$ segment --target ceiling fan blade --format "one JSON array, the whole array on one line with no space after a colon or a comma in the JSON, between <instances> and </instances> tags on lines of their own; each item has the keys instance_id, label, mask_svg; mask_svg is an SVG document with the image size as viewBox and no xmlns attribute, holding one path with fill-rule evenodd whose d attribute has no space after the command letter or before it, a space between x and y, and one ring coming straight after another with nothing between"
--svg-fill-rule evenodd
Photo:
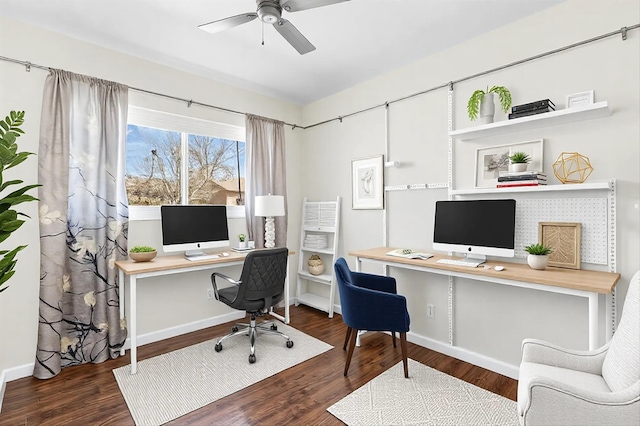
<instances>
[{"instance_id":1,"label":"ceiling fan blade","mask_svg":"<svg viewBox=\"0 0 640 426\"><path fill-rule=\"evenodd\" d=\"M285 19L280 19L277 23L273 24L274 28L302 55L310 52L316 49L299 31L295 26Z\"/></svg>"},{"instance_id":2,"label":"ceiling fan blade","mask_svg":"<svg viewBox=\"0 0 640 426\"><path fill-rule=\"evenodd\" d=\"M258 15L255 13L246 13L242 14L207 23L199 25L198 28L211 33L215 33L238 26L256 19Z\"/></svg>"},{"instance_id":3,"label":"ceiling fan blade","mask_svg":"<svg viewBox=\"0 0 640 426\"><path fill-rule=\"evenodd\" d=\"M288 12L295 12L315 8L329 5L344 2L350 0L282 0L280 4L282 8Z\"/></svg>"}]
</instances>

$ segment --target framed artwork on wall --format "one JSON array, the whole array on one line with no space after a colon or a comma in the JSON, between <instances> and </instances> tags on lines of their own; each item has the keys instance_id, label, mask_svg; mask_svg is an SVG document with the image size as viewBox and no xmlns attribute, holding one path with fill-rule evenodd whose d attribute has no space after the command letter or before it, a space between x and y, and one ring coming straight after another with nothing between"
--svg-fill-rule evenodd
<instances>
[{"instance_id":1,"label":"framed artwork on wall","mask_svg":"<svg viewBox=\"0 0 640 426\"><path fill-rule=\"evenodd\" d=\"M508 172L509 166L509 156L516 152L524 152L529 155L531 160L528 164L527 171L542 173L543 159L543 139L481 148L476 149L475 170L475 188L495 188L501 172Z\"/></svg>"},{"instance_id":2,"label":"framed artwork on wall","mask_svg":"<svg viewBox=\"0 0 640 426\"><path fill-rule=\"evenodd\" d=\"M383 159L382 155L378 156L361 159L352 160L352 209L383 209L384 205Z\"/></svg>"},{"instance_id":3,"label":"framed artwork on wall","mask_svg":"<svg viewBox=\"0 0 640 426\"><path fill-rule=\"evenodd\" d=\"M547 247L551 247L553 251L549 256L549 260L548 265L557 267L573 269L580 269L581 265L581 223L567 222L538 222L538 238L539 242Z\"/></svg>"}]
</instances>

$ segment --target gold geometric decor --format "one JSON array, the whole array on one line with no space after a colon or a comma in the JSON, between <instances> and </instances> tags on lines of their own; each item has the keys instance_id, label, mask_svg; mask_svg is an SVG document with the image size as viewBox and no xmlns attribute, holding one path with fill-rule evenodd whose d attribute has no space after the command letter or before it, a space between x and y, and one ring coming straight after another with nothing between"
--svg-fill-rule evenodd
<instances>
[{"instance_id":1,"label":"gold geometric decor","mask_svg":"<svg viewBox=\"0 0 640 426\"><path fill-rule=\"evenodd\" d=\"M581 223L561 222L538 222L539 229L538 238L540 243L547 247L553 248L553 252L549 256L549 260L548 265L564 268L575 269L580 269L581 263L580 251L581 235Z\"/></svg>"},{"instance_id":2,"label":"gold geometric decor","mask_svg":"<svg viewBox=\"0 0 640 426\"><path fill-rule=\"evenodd\" d=\"M553 165L554 174L563 184L570 183L583 183L593 171L593 168L590 163L589 158L576 152L562 152L556 161Z\"/></svg>"}]
</instances>

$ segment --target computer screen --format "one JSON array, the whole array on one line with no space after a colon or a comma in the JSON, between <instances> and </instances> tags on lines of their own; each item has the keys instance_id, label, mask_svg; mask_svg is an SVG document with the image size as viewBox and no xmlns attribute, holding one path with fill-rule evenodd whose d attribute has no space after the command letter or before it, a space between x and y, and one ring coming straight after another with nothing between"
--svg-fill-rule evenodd
<instances>
[{"instance_id":1,"label":"computer screen","mask_svg":"<svg viewBox=\"0 0 640 426\"><path fill-rule=\"evenodd\" d=\"M184 251L187 256L202 254L201 249L228 247L230 243L229 238L226 206L222 205L162 205L161 210L161 217L163 248L164 252L173 252Z\"/></svg>"},{"instance_id":2,"label":"computer screen","mask_svg":"<svg viewBox=\"0 0 640 426\"><path fill-rule=\"evenodd\" d=\"M516 201L512 199L497 199L493 200L474 200L436 201L433 243L433 249L442 251L464 253L468 258L486 260L486 256L515 257L515 223Z\"/></svg>"}]
</instances>

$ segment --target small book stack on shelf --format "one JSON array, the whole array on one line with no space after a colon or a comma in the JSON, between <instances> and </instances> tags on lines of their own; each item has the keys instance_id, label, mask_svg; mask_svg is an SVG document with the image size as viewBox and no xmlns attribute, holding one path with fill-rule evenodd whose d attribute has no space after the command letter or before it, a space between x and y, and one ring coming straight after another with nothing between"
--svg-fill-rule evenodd
<instances>
[{"instance_id":1,"label":"small book stack on shelf","mask_svg":"<svg viewBox=\"0 0 640 426\"><path fill-rule=\"evenodd\" d=\"M508 116L508 119L513 119L532 115L554 111L555 107L554 103L548 99L546 99L537 101L525 104L513 106L511 112Z\"/></svg>"},{"instance_id":2,"label":"small book stack on shelf","mask_svg":"<svg viewBox=\"0 0 640 426\"><path fill-rule=\"evenodd\" d=\"M538 186L547 184L547 178L546 174L536 171L526 171L522 172L500 172L500 176L498 178L497 188L508 188L528 186Z\"/></svg>"}]
</instances>

